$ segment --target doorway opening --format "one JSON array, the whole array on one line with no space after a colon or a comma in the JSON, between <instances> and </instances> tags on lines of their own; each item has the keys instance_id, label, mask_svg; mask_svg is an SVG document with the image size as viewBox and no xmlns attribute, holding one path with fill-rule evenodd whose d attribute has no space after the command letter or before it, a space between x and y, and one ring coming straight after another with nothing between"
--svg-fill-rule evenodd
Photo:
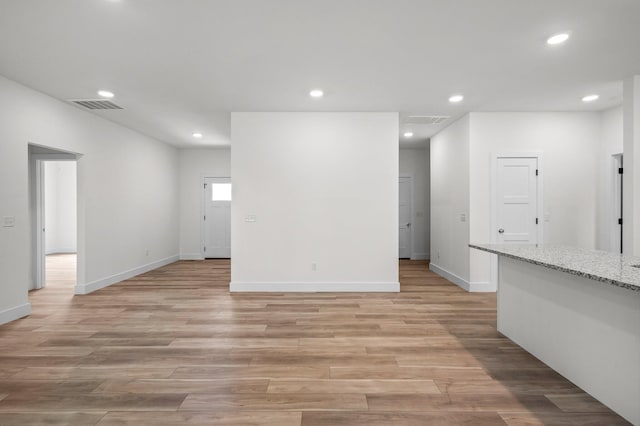
<instances>
[{"instance_id":1,"label":"doorway opening","mask_svg":"<svg viewBox=\"0 0 640 426\"><path fill-rule=\"evenodd\" d=\"M30 206L32 221L32 277L30 290L38 290L46 288L57 289L69 294L73 294L77 283L78 271L78 244L77 155L48 148L29 145Z\"/></svg>"},{"instance_id":2,"label":"doorway opening","mask_svg":"<svg viewBox=\"0 0 640 426\"><path fill-rule=\"evenodd\" d=\"M202 226L203 233L202 242L202 257L206 259L231 259L231 216L232 186L230 177L205 177L203 184L204 194L203 203Z\"/></svg>"}]
</instances>

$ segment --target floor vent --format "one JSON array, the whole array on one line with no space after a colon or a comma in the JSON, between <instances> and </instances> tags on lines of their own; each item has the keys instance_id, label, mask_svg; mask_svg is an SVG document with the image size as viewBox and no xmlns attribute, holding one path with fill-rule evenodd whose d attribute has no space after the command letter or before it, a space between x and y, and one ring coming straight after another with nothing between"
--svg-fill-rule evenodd
<instances>
[{"instance_id":1,"label":"floor vent","mask_svg":"<svg viewBox=\"0 0 640 426\"><path fill-rule=\"evenodd\" d=\"M435 125L440 124L450 118L450 116L436 115L426 115L422 116L415 115L417 116L409 116L406 121L406 124L425 125Z\"/></svg>"},{"instance_id":2,"label":"floor vent","mask_svg":"<svg viewBox=\"0 0 640 426\"><path fill-rule=\"evenodd\" d=\"M92 110L119 110L124 109L113 102L106 100L99 99L97 100L70 100L71 103L75 104L87 109Z\"/></svg>"}]
</instances>

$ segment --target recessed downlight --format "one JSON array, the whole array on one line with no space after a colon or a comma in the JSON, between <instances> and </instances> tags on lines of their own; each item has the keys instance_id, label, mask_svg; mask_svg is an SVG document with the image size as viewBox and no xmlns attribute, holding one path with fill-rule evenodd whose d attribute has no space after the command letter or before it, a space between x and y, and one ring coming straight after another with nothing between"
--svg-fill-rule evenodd
<instances>
[{"instance_id":1,"label":"recessed downlight","mask_svg":"<svg viewBox=\"0 0 640 426\"><path fill-rule=\"evenodd\" d=\"M593 102L599 99L599 95L595 94L591 94L591 95L584 96L582 99L582 101L587 103L592 102Z\"/></svg>"},{"instance_id":2,"label":"recessed downlight","mask_svg":"<svg viewBox=\"0 0 640 426\"><path fill-rule=\"evenodd\" d=\"M194 132L192 135L194 138L199 139L203 138L203 134L199 132Z\"/></svg>"},{"instance_id":3,"label":"recessed downlight","mask_svg":"<svg viewBox=\"0 0 640 426\"><path fill-rule=\"evenodd\" d=\"M464 100L464 96L459 94L455 95L453 95L449 98L449 102L452 103L458 103L463 101Z\"/></svg>"},{"instance_id":4,"label":"recessed downlight","mask_svg":"<svg viewBox=\"0 0 640 426\"><path fill-rule=\"evenodd\" d=\"M113 92L106 90L100 90L96 93L101 97L109 99L114 97L115 96Z\"/></svg>"},{"instance_id":5,"label":"recessed downlight","mask_svg":"<svg viewBox=\"0 0 640 426\"><path fill-rule=\"evenodd\" d=\"M569 33L559 33L552 36L547 39L547 44L550 45L558 45L563 43L567 41L570 37Z\"/></svg>"},{"instance_id":6,"label":"recessed downlight","mask_svg":"<svg viewBox=\"0 0 640 426\"><path fill-rule=\"evenodd\" d=\"M414 135L414 133L412 132L406 132L402 135L406 138L412 138Z\"/></svg>"},{"instance_id":7,"label":"recessed downlight","mask_svg":"<svg viewBox=\"0 0 640 426\"><path fill-rule=\"evenodd\" d=\"M325 95L324 94L323 90L319 89L314 89L310 91L309 94L312 98L321 98Z\"/></svg>"}]
</instances>

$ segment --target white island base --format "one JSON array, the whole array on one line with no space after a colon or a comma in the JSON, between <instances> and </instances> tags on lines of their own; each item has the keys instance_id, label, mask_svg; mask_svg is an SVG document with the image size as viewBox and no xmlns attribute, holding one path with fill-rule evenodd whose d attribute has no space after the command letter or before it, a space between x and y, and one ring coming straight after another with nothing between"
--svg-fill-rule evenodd
<instances>
[{"instance_id":1,"label":"white island base","mask_svg":"<svg viewBox=\"0 0 640 426\"><path fill-rule=\"evenodd\" d=\"M635 425L640 425L640 292L614 286L602 282L499 255L498 302L498 330L506 336Z\"/></svg>"}]
</instances>

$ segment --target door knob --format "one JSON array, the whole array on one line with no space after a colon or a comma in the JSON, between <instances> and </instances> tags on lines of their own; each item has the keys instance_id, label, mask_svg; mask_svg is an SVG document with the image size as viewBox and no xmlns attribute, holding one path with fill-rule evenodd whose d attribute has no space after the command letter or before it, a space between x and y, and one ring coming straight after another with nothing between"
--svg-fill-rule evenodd
<instances>
[{"instance_id":1,"label":"door knob","mask_svg":"<svg viewBox=\"0 0 640 426\"><path fill-rule=\"evenodd\" d=\"M411 223L407 223L406 226L408 229L411 225Z\"/></svg>"},{"instance_id":2,"label":"door knob","mask_svg":"<svg viewBox=\"0 0 640 426\"><path fill-rule=\"evenodd\" d=\"M501 234L503 234L505 232L504 229L501 228L497 231Z\"/></svg>"}]
</instances>

